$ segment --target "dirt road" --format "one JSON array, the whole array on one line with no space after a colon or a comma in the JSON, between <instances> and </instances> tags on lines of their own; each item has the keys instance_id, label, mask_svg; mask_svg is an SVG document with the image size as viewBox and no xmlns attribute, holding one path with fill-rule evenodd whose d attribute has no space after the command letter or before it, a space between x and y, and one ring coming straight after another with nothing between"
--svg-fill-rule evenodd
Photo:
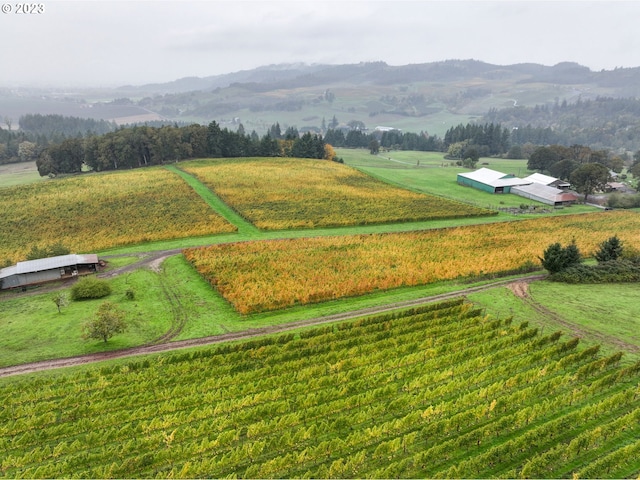
<instances>
[{"instance_id":1,"label":"dirt road","mask_svg":"<svg viewBox=\"0 0 640 480\"><path fill-rule=\"evenodd\" d=\"M31 373L40 371L80 365L111 359L121 358L182 349L191 347L211 345L230 341L247 339L263 335L283 332L306 326L313 326L376 314L400 308L405 308L444 300L507 285L514 282L514 279L496 281L485 285L459 290L454 292L358 310L279 325L247 330L239 332L232 332L214 336L178 341L169 341L169 337L163 336L163 341L157 341L152 344L121 350L30 363L8 367L0 368L0 377ZM124 273L135 268L157 265L158 259L179 253L179 250L170 252L154 253L131 265L103 274L111 276ZM531 275L518 278L519 283L541 279L545 275Z\"/></svg>"}]
</instances>

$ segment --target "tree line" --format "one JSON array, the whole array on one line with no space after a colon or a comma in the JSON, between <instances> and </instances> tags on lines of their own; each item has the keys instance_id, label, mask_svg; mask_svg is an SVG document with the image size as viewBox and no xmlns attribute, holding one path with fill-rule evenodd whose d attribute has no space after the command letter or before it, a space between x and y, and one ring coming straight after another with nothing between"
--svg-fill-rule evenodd
<instances>
[{"instance_id":1,"label":"tree line","mask_svg":"<svg viewBox=\"0 0 640 480\"><path fill-rule=\"evenodd\" d=\"M59 143L50 145L41 151L36 162L41 177L81 172L85 166L95 171L126 169L169 163L187 159L204 157L211 158L245 157L250 156L272 157L281 156L307 158L324 158L335 160L335 153L322 137L308 132L302 135L276 139L267 134L260 138L254 133L246 135L241 125L237 132L221 127L214 120L207 126L195 124L183 127L166 125L161 127L139 126L124 128L101 135L91 135L84 138L78 137L65 139Z\"/></svg>"},{"instance_id":2,"label":"tree line","mask_svg":"<svg viewBox=\"0 0 640 480\"><path fill-rule=\"evenodd\" d=\"M115 123L104 120L99 120L50 114L46 115L38 114L29 114L19 117L19 131L11 130L11 122L6 120L7 129L0 128L0 164L35 161L47 146L60 143L66 139L97 135L102 135L109 132L115 131L118 127Z\"/></svg>"},{"instance_id":3,"label":"tree line","mask_svg":"<svg viewBox=\"0 0 640 480\"><path fill-rule=\"evenodd\" d=\"M115 122L99 119L83 118L53 114L44 115L40 114L27 114L19 117L19 126L22 131L36 135L41 135L47 138L60 140L66 137L76 137L91 134L101 135L110 132L115 131L118 127Z\"/></svg>"}]
</instances>

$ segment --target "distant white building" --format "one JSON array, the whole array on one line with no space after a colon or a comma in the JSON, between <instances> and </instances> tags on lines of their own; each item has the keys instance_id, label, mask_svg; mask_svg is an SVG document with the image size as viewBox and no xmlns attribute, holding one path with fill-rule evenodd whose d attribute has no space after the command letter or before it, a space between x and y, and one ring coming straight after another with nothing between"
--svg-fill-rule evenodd
<instances>
[{"instance_id":1,"label":"distant white building","mask_svg":"<svg viewBox=\"0 0 640 480\"><path fill-rule=\"evenodd\" d=\"M568 189L571 185L569 183L559 179L539 173L534 173L523 179L528 180L534 183L540 184L564 190Z\"/></svg>"},{"instance_id":2,"label":"distant white building","mask_svg":"<svg viewBox=\"0 0 640 480\"><path fill-rule=\"evenodd\" d=\"M383 132L397 131L401 131L401 130L394 127L378 126L376 126L374 130L376 132L385 133Z\"/></svg>"}]
</instances>

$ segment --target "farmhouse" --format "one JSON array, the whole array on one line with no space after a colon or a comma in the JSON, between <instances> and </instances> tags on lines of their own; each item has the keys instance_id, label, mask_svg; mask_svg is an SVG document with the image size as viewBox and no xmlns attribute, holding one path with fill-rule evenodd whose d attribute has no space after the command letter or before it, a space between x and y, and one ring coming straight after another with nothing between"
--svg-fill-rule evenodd
<instances>
[{"instance_id":1,"label":"farmhouse","mask_svg":"<svg viewBox=\"0 0 640 480\"><path fill-rule=\"evenodd\" d=\"M575 194L553 187L534 182L528 185L516 186L511 189L511 193L533 200L553 206L559 206L570 205L577 202L578 198Z\"/></svg>"},{"instance_id":2,"label":"farmhouse","mask_svg":"<svg viewBox=\"0 0 640 480\"><path fill-rule=\"evenodd\" d=\"M5 268L0 270L0 289L5 289L18 288L68 278L72 278L76 276L90 274L96 272L101 263L98 259L97 255L93 254L79 255L73 254L20 262L13 266Z\"/></svg>"},{"instance_id":3,"label":"farmhouse","mask_svg":"<svg viewBox=\"0 0 640 480\"><path fill-rule=\"evenodd\" d=\"M530 184L533 182L518 178L511 174L506 174L487 168L481 168L473 172L465 173L461 173L457 175L457 180L458 184L473 187L491 193L510 193L512 187Z\"/></svg>"}]
</instances>

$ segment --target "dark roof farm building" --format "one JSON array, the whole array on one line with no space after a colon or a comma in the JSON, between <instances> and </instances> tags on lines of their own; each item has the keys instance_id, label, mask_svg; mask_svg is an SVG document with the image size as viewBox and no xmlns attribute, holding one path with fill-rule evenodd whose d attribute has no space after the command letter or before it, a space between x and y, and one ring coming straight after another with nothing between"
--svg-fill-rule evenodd
<instances>
[{"instance_id":1,"label":"dark roof farm building","mask_svg":"<svg viewBox=\"0 0 640 480\"><path fill-rule=\"evenodd\" d=\"M473 172L465 173L461 173L457 175L457 180L458 184L468 186L491 193L510 193L512 187L529 184L532 182L521 179L511 174L506 174L486 168L482 168Z\"/></svg>"},{"instance_id":2,"label":"dark roof farm building","mask_svg":"<svg viewBox=\"0 0 640 480\"><path fill-rule=\"evenodd\" d=\"M98 259L97 255L93 254L80 255L74 254L65 255L41 259L19 262L15 265L0 270L0 288L5 289L16 288L63 279L96 272L98 267L101 263Z\"/></svg>"}]
</instances>

